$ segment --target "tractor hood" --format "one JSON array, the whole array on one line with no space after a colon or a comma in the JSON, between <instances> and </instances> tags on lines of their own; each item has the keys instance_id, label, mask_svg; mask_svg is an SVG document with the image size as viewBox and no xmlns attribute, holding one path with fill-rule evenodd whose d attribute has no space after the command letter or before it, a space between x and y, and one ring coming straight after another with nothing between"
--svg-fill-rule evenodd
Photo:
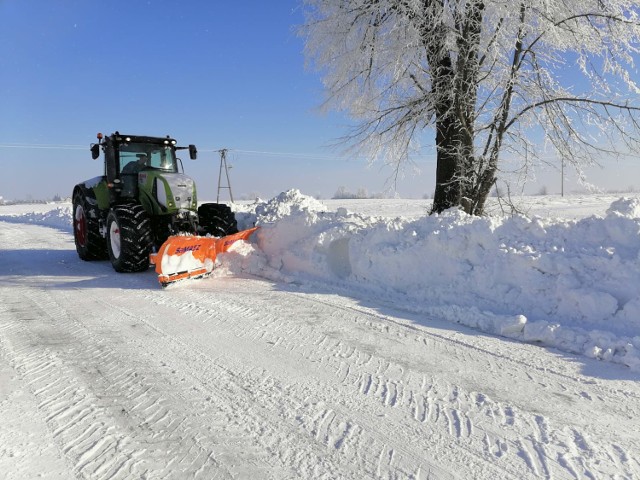
<instances>
[{"instance_id":1,"label":"tractor hood","mask_svg":"<svg viewBox=\"0 0 640 480\"><path fill-rule=\"evenodd\" d=\"M140 172L138 176L140 189L146 192L149 196L153 198L164 212L172 213L181 210L197 210L197 196L195 183L191 178L186 175L178 173L146 172Z\"/></svg>"}]
</instances>

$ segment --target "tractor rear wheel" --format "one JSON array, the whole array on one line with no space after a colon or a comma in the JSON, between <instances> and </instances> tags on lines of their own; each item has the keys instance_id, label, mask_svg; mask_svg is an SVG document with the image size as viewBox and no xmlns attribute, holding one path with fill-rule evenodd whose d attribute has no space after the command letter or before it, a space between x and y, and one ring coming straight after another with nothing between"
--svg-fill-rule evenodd
<instances>
[{"instance_id":1,"label":"tractor rear wheel","mask_svg":"<svg viewBox=\"0 0 640 480\"><path fill-rule=\"evenodd\" d=\"M113 206L107 218L107 243L109 255L113 268L119 272L139 272L147 270L149 266L149 256L152 246L151 223L149 216L141 205L132 203Z\"/></svg>"},{"instance_id":2,"label":"tractor rear wheel","mask_svg":"<svg viewBox=\"0 0 640 480\"><path fill-rule=\"evenodd\" d=\"M203 233L218 237L224 236L238 232L237 222L234 214L229 206L225 204L211 203L204 203L198 209L199 223Z\"/></svg>"},{"instance_id":3,"label":"tractor rear wheel","mask_svg":"<svg viewBox=\"0 0 640 480\"><path fill-rule=\"evenodd\" d=\"M75 195L73 199L73 226L76 249L80 258L87 261L94 260L102 260L107 258L107 247L105 239L100 233L99 226L99 215L97 206L92 204L85 194L79 191Z\"/></svg>"}]
</instances>

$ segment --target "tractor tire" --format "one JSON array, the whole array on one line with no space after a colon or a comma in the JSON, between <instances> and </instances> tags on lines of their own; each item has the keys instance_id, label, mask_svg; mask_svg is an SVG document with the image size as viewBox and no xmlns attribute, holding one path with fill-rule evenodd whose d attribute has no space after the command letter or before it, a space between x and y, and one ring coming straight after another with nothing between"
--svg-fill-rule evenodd
<instances>
[{"instance_id":1,"label":"tractor tire","mask_svg":"<svg viewBox=\"0 0 640 480\"><path fill-rule=\"evenodd\" d=\"M80 258L85 261L100 260L108 259L106 239L101 235L99 228L99 211L97 206L91 202L84 192L81 191L76 193L73 199L73 224L74 238L77 252Z\"/></svg>"},{"instance_id":2,"label":"tractor tire","mask_svg":"<svg viewBox=\"0 0 640 480\"><path fill-rule=\"evenodd\" d=\"M221 237L238 232L237 222L234 214L228 205L215 203L205 203L198 208L199 224L204 234L209 234L216 237Z\"/></svg>"},{"instance_id":3,"label":"tractor tire","mask_svg":"<svg viewBox=\"0 0 640 480\"><path fill-rule=\"evenodd\" d=\"M113 267L116 271L125 273L146 271L149 267L149 256L152 246L151 222L149 216L141 205L132 203L113 206L107 218L107 242L109 257Z\"/></svg>"}]
</instances>

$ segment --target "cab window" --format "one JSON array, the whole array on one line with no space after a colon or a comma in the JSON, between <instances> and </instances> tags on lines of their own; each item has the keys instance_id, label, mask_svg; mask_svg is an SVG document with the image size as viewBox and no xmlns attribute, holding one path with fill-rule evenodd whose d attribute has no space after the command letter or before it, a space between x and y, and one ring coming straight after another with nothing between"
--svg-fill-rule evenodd
<instances>
[{"instance_id":1,"label":"cab window","mask_svg":"<svg viewBox=\"0 0 640 480\"><path fill-rule=\"evenodd\" d=\"M172 146L146 144L140 143L122 143L119 148L119 153L120 163L119 167L121 172L126 171L125 166L131 164L127 170L132 168L142 155L146 155L147 161L145 168L158 169L168 172L174 173L178 171L177 166L175 151Z\"/></svg>"}]
</instances>

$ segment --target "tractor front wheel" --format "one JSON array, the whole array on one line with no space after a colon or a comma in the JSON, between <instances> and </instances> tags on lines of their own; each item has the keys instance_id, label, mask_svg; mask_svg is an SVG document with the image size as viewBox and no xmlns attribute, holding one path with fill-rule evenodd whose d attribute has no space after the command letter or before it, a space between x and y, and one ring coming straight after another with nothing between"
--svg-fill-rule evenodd
<instances>
[{"instance_id":1,"label":"tractor front wheel","mask_svg":"<svg viewBox=\"0 0 640 480\"><path fill-rule=\"evenodd\" d=\"M226 204L210 203L204 203L198 208L199 224L204 234L209 234L213 236L220 237L232 234L238 232L237 223L235 216L230 207Z\"/></svg>"},{"instance_id":2,"label":"tractor front wheel","mask_svg":"<svg viewBox=\"0 0 640 480\"><path fill-rule=\"evenodd\" d=\"M113 206L107 218L107 243L109 255L113 268L119 272L139 272L147 270L149 266L149 256L152 245L151 224L150 219L143 207L138 204L124 204Z\"/></svg>"}]
</instances>

